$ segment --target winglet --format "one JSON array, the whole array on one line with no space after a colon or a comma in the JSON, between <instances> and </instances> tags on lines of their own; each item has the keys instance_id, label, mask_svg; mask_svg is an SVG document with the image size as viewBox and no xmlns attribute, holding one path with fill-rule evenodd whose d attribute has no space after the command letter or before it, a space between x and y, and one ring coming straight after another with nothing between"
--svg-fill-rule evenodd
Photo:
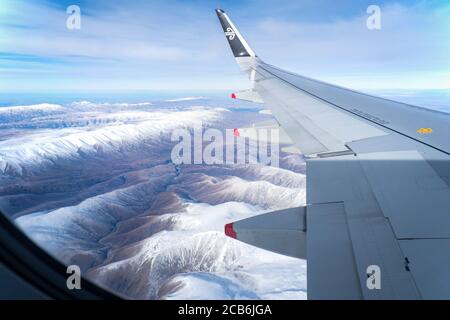
<instances>
[{"instance_id":1,"label":"winglet","mask_svg":"<svg viewBox=\"0 0 450 320\"><path fill-rule=\"evenodd\" d=\"M236 58L243 57L256 57L256 55L242 36L239 31L234 25L227 15L224 10L220 9L215 9L225 34L230 46L233 53Z\"/></svg>"}]
</instances>

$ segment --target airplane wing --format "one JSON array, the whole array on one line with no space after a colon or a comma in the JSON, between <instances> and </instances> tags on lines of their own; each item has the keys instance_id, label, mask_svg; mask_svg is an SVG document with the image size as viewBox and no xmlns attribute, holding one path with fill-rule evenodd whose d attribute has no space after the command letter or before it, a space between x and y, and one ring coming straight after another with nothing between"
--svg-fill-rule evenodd
<instances>
[{"instance_id":1,"label":"airplane wing","mask_svg":"<svg viewBox=\"0 0 450 320\"><path fill-rule=\"evenodd\" d=\"M307 259L308 299L450 299L450 115L369 95L322 82L279 69L262 61L251 48L223 10L217 9L217 14L237 63L251 81L251 89L233 94L233 98L265 103L294 144L306 156L307 206L268 213L227 225L224 230L227 235L265 249L292 256Z\"/></svg>"}]
</instances>

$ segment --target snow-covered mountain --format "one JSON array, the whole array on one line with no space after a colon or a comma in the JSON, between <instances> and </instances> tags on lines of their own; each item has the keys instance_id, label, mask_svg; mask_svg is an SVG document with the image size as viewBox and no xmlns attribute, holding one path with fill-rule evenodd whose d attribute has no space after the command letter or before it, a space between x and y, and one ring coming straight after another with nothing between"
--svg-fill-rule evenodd
<instances>
[{"instance_id":1,"label":"snow-covered mountain","mask_svg":"<svg viewBox=\"0 0 450 320\"><path fill-rule=\"evenodd\" d=\"M269 119L270 115L253 111L231 111L219 104L203 98L173 99L161 107L155 102L129 103L109 103L77 102L66 105L42 105L0 108L0 209L12 217L29 236L63 262L80 266L86 277L129 298L160 299L275 299L279 298L302 299L306 298L306 261L273 254L230 239L223 235L223 224L272 210L301 205L305 200L304 162L300 156L280 153L280 168L257 165L176 165L171 162L170 153L174 143L169 137L176 128L191 128L201 123L221 129L238 127Z\"/></svg>"},{"instance_id":2,"label":"snow-covered mountain","mask_svg":"<svg viewBox=\"0 0 450 320\"><path fill-rule=\"evenodd\" d=\"M60 105L44 103L40 104L24 106L0 107L0 122L2 125L6 123L13 122L17 122L25 120L30 120L34 118L64 113L65 108Z\"/></svg>"}]
</instances>

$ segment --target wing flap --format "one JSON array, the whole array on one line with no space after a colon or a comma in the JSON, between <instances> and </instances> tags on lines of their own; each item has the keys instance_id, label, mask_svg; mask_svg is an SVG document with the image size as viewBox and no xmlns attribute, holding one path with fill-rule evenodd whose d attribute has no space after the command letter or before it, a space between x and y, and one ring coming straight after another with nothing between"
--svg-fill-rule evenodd
<instances>
[{"instance_id":1,"label":"wing flap","mask_svg":"<svg viewBox=\"0 0 450 320\"><path fill-rule=\"evenodd\" d=\"M308 229L307 238L308 266L307 278L308 286L308 299L314 300L335 299L344 299L357 300L363 297L360 286L360 282L353 254L351 239L347 225L344 208L342 203L329 203L327 204L314 205L308 207L308 216L307 225Z\"/></svg>"},{"instance_id":2,"label":"wing flap","mask_svg":"<svg viewBox=\"0 0 450 320\"><path fill-rule=\"evenodd\" d=\"M308 298L351 299L417 299L421 297L415 284L413 276L405 266L405 258L389 220L384 216L371 187L360 160L352 156L343 156L338 159L310 159L307 163L307 192L310 204L307 208L308 294ZM374 265L380 269L380 288L368 288L367 283L367 269ZM330 280L326 269L337 270L342 278ZM342 285L341 281L347 284Z\"/></svg>"},{"instance_id":3,"label":"wing flap","mask_svg":"<svg viewBox=\"0 0 450 320\"><path fill-rule=\"evenodd\" d=\"M299 148L305 155L314 156L323 153L341 152L348 150L348 143L352 141L385 135L388 134L386 132L339 110L336 110L333 106L302 91L292 85L274 77L265 79L261 79L255 82L255 88L271 110L272 113ZM264 77L263 73L260 77Z\"/></svg>"},{"instance_id":4,"label":"wing flap","mask_svg":"<svg viewBox=\"0 0 450 320\"><path fill-rule=\"evenodd\" d=\"M417 150L407 150L405 151L396 151L360 154L361 164L376 198L385 216L390 219L393 228L398 238L450 238L450 188L445 182Z\"/></svg>"},{"instance_id":5,"label":"wing flap","mask_svg":"<svg viewBox=\"0 0 450 320\"><path fill-rule=\"evenodd\" d=\"M286 255L299 258L306 259L306 212L305 207L296 207L272 212L241 220L225 226L225 234L231 237L251 245L267 250Z\"/></svg>"},{"instance_id":6,"label":"wing flap","mask_svg":"<svg viewBox=\"0 0 450 320\"><path fill-rule=\"evenodd\" d=\"M400 240L400 245L408 260L408 264L412 274L413 274L418 287L424 299L450 299L450 271L450 255L447 253L450 246L450 239L412 239L410 240Z\"/></svg>"},{"instance_id":7,"label":"wing flap","mask_svg":"<svg viewBox=\"0 0 450 320\"><path fill-rule=\"evenodd\" d=\"M280 145L287 145L291 150L295 150L291 148L293 143L289 136L279 124L274 120L265 121L253 124L252 127L238 128L239 137L244 138L248 138L252 140L257 140L261 143L266 143L271 142L276 143ZM277 130L277 134L274 136L271 134L273 130ZM272 137L273 138L278 141L272 141Z\"/></svg>"},{"instance_id":8,"label":"wing flap","mask_svg":"<svg viewBox=\"0 0 450 320\"><path fill-rule=\"evenodd\" d=\"M259 104L265 103L259 95L258 92L252 89L250 89L248 90L240 91L232 94L232 98L235 99L252 102L257 103L261 103Z\"/></svg>"}]
</instances>

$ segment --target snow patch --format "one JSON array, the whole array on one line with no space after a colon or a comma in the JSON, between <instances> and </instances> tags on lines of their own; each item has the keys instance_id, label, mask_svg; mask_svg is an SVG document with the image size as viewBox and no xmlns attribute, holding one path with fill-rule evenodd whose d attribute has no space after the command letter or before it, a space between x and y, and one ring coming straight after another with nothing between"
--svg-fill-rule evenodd
<instances>
[{"instance_id":1,"label":"snow patch","mask_svg":"<svg viewBox=\"0 0 450 320\"><path fill-rule=\"evenodd\" d=\"M200 96L193 96L191 97L187 97L172 99L166 100L166 102L180 102L187 101L202 100L206 99L206 97Z\"/></svg>"}]
</instances>

